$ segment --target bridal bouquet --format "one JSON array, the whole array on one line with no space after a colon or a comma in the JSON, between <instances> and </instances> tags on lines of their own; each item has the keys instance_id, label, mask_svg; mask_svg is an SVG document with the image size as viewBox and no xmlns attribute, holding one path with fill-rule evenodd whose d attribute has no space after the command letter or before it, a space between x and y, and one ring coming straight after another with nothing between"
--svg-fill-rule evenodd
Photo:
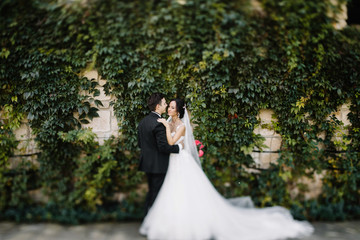
<instances>
[{"instance_id":1,"label":"bridal bouquet","mask_svg":"<svg viewBox=\"0 0 360 240\"><path fill-rule=\"evenodd\" d=\"M199 150L199 157L202 157L204 155L204 151L201 149L205 146L202 144L203 143L198 140L195 140L195 142L196 146L200 145Z\"/></svg>"}]
</instances>

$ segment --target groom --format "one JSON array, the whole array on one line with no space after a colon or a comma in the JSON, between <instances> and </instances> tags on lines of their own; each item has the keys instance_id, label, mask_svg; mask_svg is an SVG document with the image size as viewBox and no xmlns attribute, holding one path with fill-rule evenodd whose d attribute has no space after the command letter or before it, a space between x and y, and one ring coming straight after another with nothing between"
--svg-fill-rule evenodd
<instances>
[{"instance_id":1,"label":"groom","mask_svg":"<svg viewBox=\"0 0 360 240\"><path fill-rule=\"evenodd\" d=\"M165 99L161 93L153 93L148 100L148 106L151 111L152 112L141 120L138 127L138 144L141 150L139 170L145 172L147 176L149 191L146 198L145 209L146 214L153 204L164 181L169 162L169 153L178 153L184 147L180 144L176 145L169 145L166 136L166 130L163 124L156 121L166 110L167 104Z\"/></svg>"}]
</instances>

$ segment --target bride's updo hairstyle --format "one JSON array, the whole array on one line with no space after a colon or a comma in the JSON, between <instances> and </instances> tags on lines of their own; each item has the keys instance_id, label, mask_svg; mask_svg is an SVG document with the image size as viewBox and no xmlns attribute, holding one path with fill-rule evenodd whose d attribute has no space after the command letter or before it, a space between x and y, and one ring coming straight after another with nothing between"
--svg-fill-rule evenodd
<instances>
[{"instance_id":1,"label":"bride's updo hairstyle","mask_svg":"<svg viewBox=\"0 0 360 240\"><path fill-rule=\"evenodd\" d=\"M184 100L177 98L173 99L169 102L174 101L175 101L176 105L176 109L179 114L179 118L183 118L185 111L185 104Z\"/></svg>"}]
</instances>

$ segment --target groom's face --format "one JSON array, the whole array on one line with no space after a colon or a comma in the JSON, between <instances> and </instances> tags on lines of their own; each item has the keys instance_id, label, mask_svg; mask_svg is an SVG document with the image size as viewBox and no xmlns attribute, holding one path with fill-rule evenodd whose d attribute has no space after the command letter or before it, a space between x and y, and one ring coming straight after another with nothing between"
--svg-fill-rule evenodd
<instances>
[{"instance_id":1,"label":"groom's face","mask_svg":"<svg viewBox=\"0 0 360 240\"><path fill-rule=\"evenodd\" d=\"M164 97L161 101L161 103L157 106L159 106L158 109L160 114L161 114L166 112L167 102L166 104L166 100Z\"/></svg>"}]
</instances>

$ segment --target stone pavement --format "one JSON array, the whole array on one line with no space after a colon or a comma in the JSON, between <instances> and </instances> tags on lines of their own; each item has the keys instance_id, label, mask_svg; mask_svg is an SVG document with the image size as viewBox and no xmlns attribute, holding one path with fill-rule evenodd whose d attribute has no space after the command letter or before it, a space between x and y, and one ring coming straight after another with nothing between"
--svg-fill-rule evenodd
<instances>
[{"instance_id":1,"label":"stone pavement","mask_svg":"<svg viewBox=\"0 0 360 240\"><path fill-rule=\"evenodd\" d=\"M0 222L0 240L96 240L143 240L147 239L139 235L138 230L141 223L139 222L123 222L117 223L113 222L107 223L99 223L71 226L65 226L57 224L48 223L28 224L18 224L10 222ZM302 240L360 240L360 221L352 221L350 222L314 222L315 232L312 236L308 237Z\"/></svg>"}]
</instances>

